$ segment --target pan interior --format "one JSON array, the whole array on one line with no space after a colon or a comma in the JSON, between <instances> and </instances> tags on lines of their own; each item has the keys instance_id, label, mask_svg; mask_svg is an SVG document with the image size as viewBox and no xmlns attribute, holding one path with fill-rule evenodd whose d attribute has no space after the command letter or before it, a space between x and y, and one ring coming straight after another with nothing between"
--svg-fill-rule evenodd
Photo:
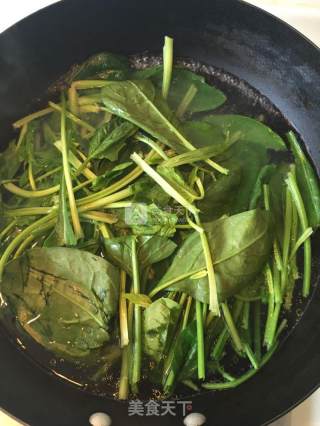
<instances>
[{"instance_id":1,"label":"pan interior","mask_svg":"<svg viewBox=\"0 0 320 426\"><path fill-rule=\"evenodd\" d=\"M270 100L255 89L247 82L221 69L185 58L179 58L176 63L204 76L207 82L213 85L225 93L228 101L221 107L213 112L217 114L228 113L246 115L261 121L283 137L292 127L284 115L274 106ZM94 377L98 369L89 365L85 360L74 364L62 358L57 358L36 343L20 329L16 327L15 318L6 315L3 325L9 339L21 349L26 356L47 372L67 382L71 385L88 393L109 398L116 396L117 388L119 365L97 380ZM301 318L310 300L304 300L296 293L294 299L294 306L291 312L287 314L288 326L282 337L282 343L284 342ZM148 54L131 55L131 63L133 67L140 69L160 64L162 60L159 56L155 56ZM144 381L141 387L141 399L149 399L151 394L153 398L162 398L161 391ZM234 374L238 375L250 366L245 362L240 363L227 353L226 357L227 365ZM42 100L41 104L50 97L54 96L57 89L63 84L64 78L62 77L57 84L54 84ZM184 387L179 387L174 398L184 398L191 397L190 390ZM96 354L97 363L102 367L101 360L104 356L100 352ZM297 283L295 292L299 293L301 286ZM315 238L314 245L319 244L318 234ZM313 271L315 275L315 258ZM233 367L236 360L237 368Z\"/></svg>"}]
</instances>

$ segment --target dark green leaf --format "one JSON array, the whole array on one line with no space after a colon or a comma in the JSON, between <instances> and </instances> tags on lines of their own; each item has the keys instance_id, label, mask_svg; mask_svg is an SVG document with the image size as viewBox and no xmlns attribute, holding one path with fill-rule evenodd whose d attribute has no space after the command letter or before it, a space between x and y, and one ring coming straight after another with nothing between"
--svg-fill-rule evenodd
<instances>
[{"instance_id":1,"label":"dark green leaf","mask_svg":"<svg viewBox=\"0 0 320 426\"><path fill-rule=\"evenodd\" d=\"M100 159L105 158L111 161L117 160L119 147L124 141L134 134L137 130L136 126L129 122L120 120L117 118L112 119L101 127L97 129L95 133L90 141L89 150L89 159L95 158ZM114 149L116 149L116 155L115 155Z\"/></svg>"},{"instance_id":2,"label":"dark green leaf","mask_svg":"<svg viewBox=\"0 0 320 426\"><path fill-rule=\"evenodd\" d=\"M241 290L237 295L236 297L241 300L246 301L251 301L259 299L262 297L268 296L269 295L265 294L267 289L265 283L265 275L263 271L252 283L251 283L246 287Z\"/></svg>"},{"instance_id":3,"label":"dark green leaf","mask_svg":"<svg viewBox=\"0 0 320 426\"><path fill-rule=\"evenodd\" d=\"M134 70L130 76L132 80L141 80L152 79L150 78L160 73L162 74L163 72L163 66L161 65L154 65L156 66L149 67L142 69Z\"/></svg>"},{"instance_id":4,"label":"dark green leaf","mask_svg":"<svg viewBox=\"0 0 320 426\"><path fill-rule=\"evenodd\" d=\"M135 192L133 198L133 202L138 203L152 204L156 204L157 206L164 207L168 205L170 197L167 193L163 191L161 187L157 184L151 178L147 176L142 176L134 185L134 190Z\"/></svg>"},{"instance_id":5,"label":"dark green leaf","mask_svg":"<svg viewBox=\"0 0 320 426\"><path fill-rule=\"evenodd\" d=\"M212 110L222 105L227 100L224 94L213 86L206 83L204 77L196 74L186 69L178 68L174 68L168 97L168 103L172 109L176 110L187 92L191 85L194 85L197 91L187 110L189 112L198 112ZM157 66L134 72L133 79L146 79L150 78L157 88L161 90L162 84L163 70L163 66Z\"/></svg>"},{"instance_id":6,"label":"dark green leaf","mask_svg":"<svg viewBox=\"0 0 320 426\"><path fill-rule=\"evenodd\" d=\"M22 163L22 159L17 154L16 149L16 145L14 141L13 141L9 143L9 146L4 151L0 153L0 181L8 180L14 178L16 174Z\"/></svg>"},{"instance_id":7,"label":"dark green leaf","mask_svg":"<svg viewBox=\"0 0 320 426\"><path fill-rule=\"evenodd\" d=\"M152 303L151 299L148 296L144 294L126 293L125 292L124 297L132 303L141 307L145 308L151 305Z\"/></svg>"},{"instance_id":8,"label":"dark green leaf","mask_svg":"<svg viewBox=\"0 0 320 426\"><path fill-rule=\"evenodd\" d=\"M254 187L251 196L250 205L250 209L253 209L258 207L259 202L262 197L263 191L263 185L269 182L273 174L276 173L277 167L275 164L268 164L264 166L263 166L259 173Z\"/></svg>"},{"instance_id":9,"label":"dark green leaf","mask_svg":"<svg viewBox=\"0 0 320 426\"><path fill-rule=\"evenodd\" d=\"M94 55L90 57L84 62L79 66L75 67L75 68L69 77L67 81L79 80L93 78L113 78L126 77L129 72L129 62L127 57L117 54L109 53L105 52Z\"/></svg>"},{"instance_id":10,"label":"dark green leaf","mask_svg":"<svg viewBox=\"0 0 320 426\"><path fill-rule=\"evenodd\" d=\"M192 143L196 148L202 148L214 145L218 148L224 146L227 137L230 132L225 133L222 128L204 121L187 121L183 123L181 128L184 134Z\"/></svg>"},{"instance_id":11,"label":"dark green leaf","mask_svg":"<svg viewBox=\"0 0 320 426\"><path fill-rule=\"evenodd\" d=\"M171 366L173 371L178 378L182 380L193 378L194 372L197 373L197 366L198 368L197 359L197 323L194 319L188 325L179 335L175 343L172 364Z\"/></svg>"},{"instance_id":12,"label":"dark green leaf","mask_svg":"<svg viewBox=\"0 0 320 426\"><path fill-rule=\"evenodd\" d=\"M67 198L67 194L64 174L62 172L60 183L59 206L59 210L58 217L54 232L51 234L49 239L47 238L44 245L45 247L62 246L74 246L77 244L77 240L74 234L72 225L70 219L70 214L68 206Z\"/></svg>"},{"instance_id":13,"label":"dark green leaf","mask_svg":"<svg viewBox=\"0 0 320 426\"><path fill-rule=\"evenodd\" d=\"M198 196L198 195L185 181L182 174L177 170L171 167L166 167L161 165L157 167L157 172L181 195L188 201L192 203Z\"/></svg>"},{"instance_id":14,"label":"dark green leaf","mask_svg":"<svg viewBox=\"0 0 320 426\"><path fill-rule=\"evenodd\" d=\"M177 155L164 161L161 165L163 167L176 167L197 162L206 160L221 154L237 141L238 134L235 134L235 137L232 139L226 139L223 144L218 144L212 143L211 145L205 146L201 148L198 148L192 151Z\"/></svg>"},{"instance_id":15,"label":"dark green leaf","mask_svg":"<svg viewBox=\"0 0 320 426\"><path fill-rule=\"evenodd\" d=\"M197 344L197 340L196 321L192 321L189 325L183 332L183 337L184 342L180 344L183 345L185 349L185 356L184 361L181 367L178 371L178 380L181 381L189 379L197 379L198 367L197 353L198 351Z\"/></svg>"},{"instance_id":16,"label":"dark green leaf","mask_svg":"<svg viewBox=\"0 0 320 426\"><path fill-rule=\"evenodd\" d=\"M248 141L264 146L264 147L276 150L282 150L286 147L284 142L281 137L274 132L268 127L262 123L252 118L239 115L211 115L204 118L204 122L212 124L221 129L224 134L228 133L233 134L240 131L240 136L239 140Z\"/></svg>"},{"instance_id":17,"label":"dark green leaf","mask_svg":"<svg viewBox=\"0 0 320 426\"><path fill-rule=\"evenodd\" d=\"M253 210L205 224L205 228L209 242L212 255L219 296L221 301L230 296L235 294L252 282L263 268L270 254L273 240L270 216L268 212L260 210ZM160 286L189 272L198 271L206 266L200 238L198 232L193 232L186 239L180 247L170 267L159 283ZM170 290L183 291L204 303L209 303L209 292L207 278L190 277L171 286Z\"/></svg>"},{"instance_id":18,"label":"dark green leaf","mask_svg":"<svg viewBox=\"0 0 320 426\"><path fill-rule=\"evenodd\" d=\"M117 269L107 261L84 251L67 248L37 248L26 252L21 256L7 265L2 282L2 291L11 309L24 329L39 343L49 350L68 357L81 357L89 354L90 350L98 348L109 341L111 332L110 321L116 312L118 302L119 274Z\"/></svg>"},{"instance_id":19,"label":"dark green leaf","mask_svg":"<svg viewBox=\"0 0 320 426\"><path fill-rule=\"evenodd\" d=\"M201 217L202 221L209 221L217 219L226 214L230 214L233 209L233 205L235 197L241 182L241 169L235 167L230 169L228 175L218 175L216 180L212 180L205 188L205 197L197 202L197 206L201 212Z\"/></svg>"},{"instance_id":20,"label":"dark green leaf","mask_svg":"<svg viewBox=\"0 0 320 426\"><path fill-rule=\"evenodd\" d=\"M130 275L132 275L132 266L131 262L132 254L132 238L137 238L137 256L141 271L146 269L147 267L168 257L173 253L177 246L174 242L167 238L159 236L141 236L135 237L130 236L126 237L122 237L109 239L104 239L105 252L108 259L126 271Z\"/></svg>"},{"instance_id":21,"label":"dark green leaf","mask_svg":"<svg viewBox=\"0 0 320 426\"><path fill-rule=\"evenodd\" d=\"M167 348L171 341L181 310L181 306L173 300L166 298L160 298L145 309L143 319L143 347L145 354L159 363L166 352Z\"/></svg>"},{"instance_id":22,"label":"dark green leaf","mask_svg":"<svg viewBox=\"0 0 320 426\"><path fill-rule=\"evenodd\" d=\"M276 236L278 237L278 241L281 247L283 242L283 235L285 223L284 222L286 191L287 186L286 181L288 176L289 168L289 164L283 164L278 166L276 171L271 178L269 182L270 203L272 212L275 231Z\"/></svg>"},{"instance_id":23,"label":"dark green leaf","mask_svg":"<svg viewBox=\"0 0 320 426\"><path fill-rule=\"evenodd\" d=\"M296 138L293 132L288 133L288 139L295 158L297 179L306 210L310 226L316 228L320 226L320 188L319 181L313 168L307 159Z\"/></svg>"},{"instance_id":24,"label":"dark green leaf","mask_svg":"<svg viewBox=\"0 0 320 426\"><path fill-rule=\"evenodd\" d=\"M157 107L154 103L155 97L155 88L149 80L141 80L137 81L109 82L102 90L102 99L107 109L112 113L131 122L144 130L160 141L172 148L177 152L185 152L184 142L188 142L181 133Z\"/></svg>"},{"instance_id":25,"label":"dark green leaf","mask_svg":"<svg viewBox=\"0 0 320 426\"><path fill-rule=\"evenodd\" d=\"M92 184L92 188L94 191L98 191L102 189L107 187L109 185L118 177L122 176L125 171L131 166L132 166L132 162L125 162L120 164L119 164L111 169L112 170L108 170L103 174L99 176L94 180Z\"/></svg>"},{"instance_id":26,"label":"dark green leaf","mask_svg":"<svg viewBox=\"0 0 320 426\"><path fill-rule=\"evenodd\" d=\"M230 170L235 167L241 168L242 176L241 184L235 198L232 213L237 213L243 211L248 210L250 202L250 198L262 167L270 162L269 150L273 150L277 151L286 149L285 145L282 139L268 127L261 123L251 118L238 115L214 115L205 117L204 121L216 126L225 134L229 131L231 135L236 132L240 132L240 139L220 157L217 157L216 161Z\"/></svg>"},{"instance_id":27,"label":"dark green leaf","mask_svg":"<svg viewBox=\"0 0 320 426\"><path fill-rule=\"evenodd\" d=\"M187 138L191 141L194 146L199 149L212 149L211 157L215 157L222 154L224 152L240 139L241 139L242 135L240 131L227 131L213 124L203 121L188 121L182 124L182 129Z\"/></svg>"},{"instance_id":28,"label":"dark green leaf","mask_svg":"<svg viewBox=\"0 0 320 426\"><path fill-rule=\"evenodd\" d=\"M133 234L138 235L151 235L170 236L174 234L176 229L176 224L178 219L176 214L160 209L157 205L153 204L133 203L132 206L125 209L123 217L119 216L119 220L115 226L121 228L130 228Z\"/></svg>"}]
</instances>

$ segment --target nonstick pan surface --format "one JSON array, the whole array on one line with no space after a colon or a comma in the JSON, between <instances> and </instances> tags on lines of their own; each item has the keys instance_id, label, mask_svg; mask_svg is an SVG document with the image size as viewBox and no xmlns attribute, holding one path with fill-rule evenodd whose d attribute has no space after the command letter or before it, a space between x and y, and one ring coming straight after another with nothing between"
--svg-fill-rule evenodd
<instances>
[{"instance_id":1,"label":"nonstick pan surface","mask_svg":"<svg viewBox=\"0 0 320 426\"><path fill-rule=\"evenodd\" d=\"M150 52L159 55L163 37L167 33L175 38L175 55L216 67L236 76L237 87L243 79L269 99L282 113L286 120L282 118L277 121L277 110L272 110L271 124L279 131L285 131L286 126L293 126L305 141L306 149L318 173L320 168L320 51L296 31L267 13L236 0L163 0L156 2L148 0L66 0L45 9L29 17L0 35L0 140L2 149L12 137L11 122L36 108L47 88L73 65L100 51L110 51L128 54ZM306 312L266 367L252 379L238 388L224 392L208 392L192 398L193 410L204 413L210 426L256 426L267 424L299 403L320 385L320 341L319 236L314 243L313 276L314 293ZM32 426L71 426L86 425L91 414L96 411L109 412L115 426L179 425L183 423L181 410L174 416L156 417L128 416L128 404L90 395L54 378L39 368L26 357L10 342L5 334L0 334L0 407ZM264 97L252 98L258 107L263 106Z\"/></svg>"}]
</instances>

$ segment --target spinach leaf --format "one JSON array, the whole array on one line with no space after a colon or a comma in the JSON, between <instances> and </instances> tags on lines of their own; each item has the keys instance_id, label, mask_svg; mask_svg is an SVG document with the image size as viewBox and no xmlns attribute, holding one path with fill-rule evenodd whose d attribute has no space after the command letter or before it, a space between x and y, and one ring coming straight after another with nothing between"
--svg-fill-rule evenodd
<instances>
[{"instance_id":1,"label":"spinach leaf","mask_svg":"<svg viewBox=\"0 0 320 426\"><path fill-rule=\"evenodd\" d=\"M282 164L277 167L276 172L272 176L269 182L269 188L271 212L272 212L275 233L281 248L283 243L283 235L285 223L285 208L286 190L287 186L286 181L290 168L288 164Z\"/></svg>"},{"instance_id":2,"label":"spinach leaf","mask_svg":"<svg viewBox=\"0 0 320 426\"><path fill-rule=\"evenodd\" d=\"M316 175L314 170L309 162L300 146L298 141L293 132L289 132L287 136L295 158L297 179L308 216L308 220L311 227L316 228L320 226L320 187L319 180Z\"/></svg>"},{"instance_id":3,"label":"spinach leaf","mask_svg":"<svg viewBox=\"0 0 320 426\"><path fill-rule=\"evenodd\" d=\"M176 110L187 92L191 85L195 86L197 92L189 106L187 111L192 113L212 110L222 105L227 100L224 94L213 86L206 83L205 78L186 69L180 68L173 68L172 77L168 99L168 103L173 110ZM132 78L135 79L146 79L150 78L156 88L160 90L162 86L163 72L163 66L156 66L148 69L135 71Z\"/></svg>"},{"instance_id":4,"label":"spinach leaf","mask_svg":"<svg viewBox=\"0 0 320 426\"><path fill-rule=\"evenodd\" d=\"M81 250L60 247L58 248L37 248L27 251L20 257L8 263L4 273L1 288L10 308L15 314L20 324L36 341L47 349L66 357L80 357L88 355L92 349L98 348L110 340L112 330L110 322L117 310L119 286L119 271L111 264L102 258Z\"/></svg>"},{"instance_id":5,"label":"spinach leaf","mask_svg":"<svg viewBox=\"0 0 320 426\"><path fill-rule=\"evenodd\" d=\"M190 152L185 153L177 155L168 159L161 163L161 167L177 167L189 164L188 165L202 161L203 161L216 156L220 154L228 148L231 144L225 144L225 146L217 146L213 144L212 145L206 146L202 148L198 148ZM232 145L236 141L232 141Z\"/></svg>"},{"instance_id":6,"label":"spinach leaf","mask_svg":"<svg viewBox=\"0 0 320 426\"><path fill-rule=\"evenodd\" d=\"M134 188L135 192L132 200L136 203L155 204L158 206L163 207L168 206L169 201L170 197L163 189L148 176L143 176L134 184Z\"/></svg>"},{"instance_id":7,"label":"spinach leaf","mask_svg":"<svg viewBox=\"0 0 320 426\"><path fill-rule=\"evenodd\" d=\"M133 70L133 71L130 76L132 80L143 80L150 79L154 76L158 75L159 74L163 75L163 66L161 65L156 65L154 66L148 67L143 69Z\"/></svg>"},{"instance_id":8,"label":"spinach leaf","mask_svg":"<svg viewBox=\"0 0 320 426\"><path fill-rule=\"evenodd\" d=\"M179 380L184 380L194 378L194 374L198 375L197 374L197 370L198 366L197 361L197 324L196 320L192 320L187 326L179 335L175 343L173 358L172 363L172 369L175 374Z\"/></svg>"},{"instance_id":9,"label":"spinach leaf","mask_svg":"<svg viewBox=\"0 0 320 426\"><path fill-rule=\"evenodd\" d=\"M255 280L246 287L241 290L237 295L237 298L243 301L251 301L256 300L261 298L264 300L268 300L267 287L266 289L265 280L265 275L263 271Z\"/></svg>"},{"instance_id":10,"label":"spinach leaf","mask_svg":"<svg viewBox=\"0 0 320 426\"><path fill-rule=\"evenodd\" d=\"M140 270L142 271L152 264L159 262L168 257L173 253L177 246L172 240L161 236L140 236L136 237L130 236L108 239L104 239L105 254L109 260L126 271L130 275L132 275L132 238L137 238L137 254Z\"/></svg>"},{"instance_id":11,"label":"spinach leaf","mask_svg":"<svg viewBox=\"0 0 320 426\"><path fill-rule=\"evenodd\" d=\"M232 134L236 132L240 132L240 140L249 141L265 147L276 150L282 150L286 148L285 144L281 137L264 124L252 118L240 115L231 115L209 115L204 118L204 122L212 124L221 129L223 133L229 132Z\"/></svg>"},{"instance_id":12,"label":"spinach leaf","mask_svg":"<svg viewBox=\"0 0 320 426\"><path fill-rule=\"evenodd\" d=\"M61 165L61 158L57 154L57 150L53 144L59 137L51 134L52 138L48 139L42 130L41 124L39 120L36 120L28 124L27 130L19 149L16 155L27 164L32 164L32 171L34 177L45 173ZM41 189L43 187L48 187L48 184L52 186L59 183L60 174L49 176L49 179L43 181L37 182L37 189ZM19 176L19 185L22 186L29 184L28 168L26 168L24 173Z\"/></svg>"},{"instance_id":13,"label":"spinach leaf","mask_svg":"<svg viewBox=\"0 0 320 426\"><path fill-rule=\"evenodd\" d=\"M229 174L227 175L220 174L216 180L212 180L205 188L205 197L197 202L197 206L201 212L201 220L205 222L217 219L226 214L230 214L233 209L233 204L241 182L242 171L240 167L236 168L236 167L229 170Z\"/></svg>"},{"instance_id":14,"label":"spinach leaf","mask_svg":"<svg viewBox=\"0 0 320 426\"><path fill-rule=\"evenodd\" d=\"M260 200L262 196L263 190L263 186L264 184L269 182L273 174L275 174L277 170L277 166L274 164L268 164L264 166L263 166L260 171L257 178L256 182L251 195L250 205L250 209L253 209L257 207Z\"/></svg>"},{"instance_id":15,"label":"spinach leaf","mask_svg":"<svg viewBox=\"0 0 320 426\"><path fill-rule=\"evenodd\" d=\"M219 297L220 301L237 293L252 282L262 269L266 262L271 252L273 239L271 225L271 220L269 212L260 210L252 210L204 224L212 255ZM178 280L180 276L206 268L199 234L193 231L184 241L177 252L170 267L159 283L159 287L172 280ZM198 278L195 273L195 276L178 282L170 287L170 290L183 291L200 301L205 303L209 303L209 293L207 277Z\"/></svg>"},{"instance_id":16,"label":"spinach leaf","mask_svg":"<svg viewBox=\"0 0 320 426\"><path fill-rule=\"evenodd\" d=\"M184 145L189 143L174 124L173 125L158 107L154 104L155 96L155 89L152 83L148 80L142 80L138 81L108 82L106 86L102 89L102 99L106 108L112 113L131 122L173 149L177 152L185 152L186 149Z\"/></svg>"},{"instance_id":17,"label":"spinach leaf","mask_svg":"<svg viewBox=\"0 0 320 426\"><path fill-rule=\"evenodd\" d=\"M171 342L176 325L180 315L181 307L179 304L172 300L167 298L160 298L147 307L144 312L143 319L143 345L144 353L153 359L157 362L160 362L167 350L168 346Z\"/></svg>"},{"instance_id":18,"label":"spinach leaf","mask_svg":"<svg viewBox=\"0 0 320 426\"><path fill-rule=\"evenodd\" d=\"M0 182L4 180L12 179L16 174L20 167L22 162L22 158L18 155L16 149L16 145L14 141L11 141L8 147L4 151L0 153Z\"/></svg>"},{"instance_id":19,"label":"spinach leaf","mask_svg":"<svg viewBox=\"0 0 320 426\"><path fill-rule=\"evenodd\" d=\"M141 307L145 308L151 305L152 303L151 299L146 295L144 294L126 293L125 292L124 297L132 303Z\"/></svg>"},{"instance_id":20,"label":"spinach leaf","mask_svg":"<svg viewBox=\"0 0 320 426\"><path fill-rule=\"evenodd\" d=\"M224 152L240 139L241 139L242 135L241 131L230 130L226 130L215 125L204 121L188 121L182 124L182 128L183 132L186 136L192 143L195 147L201 150L210 148L212 151L209 157L215 157L222 154Z\"/></svg>"},{"instance_id":21,"label":"spinach leaf","mask_svg":"<svg viewBox=\"0 0 320 426\"><path fill-rule=\"evenodd\" d=\"M262 167L270 162L269 154L269 150L281 151L286 149L285 145L282 139L268 127L261 123L251 118L238 115L214 115L205 117L204 121L218 127L223 133L230 132L231 134L235 132L240 132L240 137L236 144L230 147L221 157L217 157L216 161L230 170L235 167L241 168L242 174L241 184L235 198L232 213L236 213L248 210L250 203L251 195Z\"/></svg>"},{"instance_id":22,"label":"spinach leaf","mask_svg":"<svg viewBox=\"0 0 320 426\"><path fill-rule=\"evenodd\" d=\"M131 207L125 208L122 217L119 215L119 221L114 225L119 228L130 228L133 234L138 235L152 235L156 234L162 236L170 236L174 234L176 230L176 224L178 219L176 214L160 209L157 205L153 204L133 203Z\"/></svg>"},{"instance_id":23,"label":"spinach leaf","mask_svg":"<svg viewBox=\"0 0 320 426\"><path fill-rule=\"evenodd\" d=\"M105 188L113 182L116 178L121 176L128 168L132 166L132 162L125 162L120 164L119 164L111 169L112 170L107 170L104 174L100 175L96 178L95 179L92 184L92 188L94 191L98 191L104 188Z\"/></svg>"},{"instance_id":24,"label":"spinach leaf","mask_svg":"<svg viewBox=\"0 0 320 426\"><path fill-rule=\"evenodd\" d=\"M182 174L177 170L171 167L166 167L161 165L157 167L158 173L176 190L188 201L192 203L199 195L186 183Z\"/></svg>"},{"instance_id":25,"label":"spinach leaf","mask_svg":"<svg viewBox=\"0 0 320 426\"><path fill-rule=\"evenodd\" d=\"M80 80L92 78L98 78L119 79L119 78L123 79L127 77L130 68L128 58L122 55L105 52L93 55L80 65L75 67L71 74L67 79L67 81Z\"/></svg>"},{"instance_id":26,"label":"spinach leaf","mask_svg":"<svg viewBox=\"0 0 320 426\"><path fill-rule=\"evenodd\" d=\"M54 230L44 242L44 247L65 246L77 246L77 240L74 234L72 225L70 219L70 214L68 206L67 197L66 185L65 180L64 173L62 173L60 183L59 206L59 210L57 222Z\"/></svg>"},{"instance_id":27,"label":"spinach leaf","mask_svg":"<svg viewBox=\"0 0 320 426\"><path fill-rule=\"evenodd\" d=\"M192 141L193 145L197 148L202 148L214 145L218 147L224 146L226 139L227 135L222 128L208 122L204 121L187 121L182 124L181 128L184 134L188 140Z\"/></svg>"},{"instance_id":28,"label":"spinach leaf","mask_svg":"<svg viewBox=\"0 0 320 426\"><path fill-rule=\"evenodd\" d=\"M137 130L136 126L131 123L127 121L123 121L116 117L112 119L99 128L98 128L90 141L88 157L89 157L89 160L94 158L99 159L107 158L111 161L117 160L118 156L119 149L121 149L121 143L123 142L135 133Z\"/></svg>"}]
</instances>

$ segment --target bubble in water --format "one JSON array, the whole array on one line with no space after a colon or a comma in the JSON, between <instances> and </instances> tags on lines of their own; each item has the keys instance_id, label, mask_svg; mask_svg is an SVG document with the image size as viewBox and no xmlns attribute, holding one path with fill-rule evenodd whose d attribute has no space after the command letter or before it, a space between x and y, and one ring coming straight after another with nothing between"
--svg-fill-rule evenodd
<instances>
[{"instance_id":1,"label":"bubble in water","mask_svg":"<svg viewBox=\"0 0 320 426\"><path fill-rule=\"evenodd\" d=\"M57 364L57 360L53 358L49 361L49 365L52 367L55 367Z\"/></svg>"}]
</instances>

